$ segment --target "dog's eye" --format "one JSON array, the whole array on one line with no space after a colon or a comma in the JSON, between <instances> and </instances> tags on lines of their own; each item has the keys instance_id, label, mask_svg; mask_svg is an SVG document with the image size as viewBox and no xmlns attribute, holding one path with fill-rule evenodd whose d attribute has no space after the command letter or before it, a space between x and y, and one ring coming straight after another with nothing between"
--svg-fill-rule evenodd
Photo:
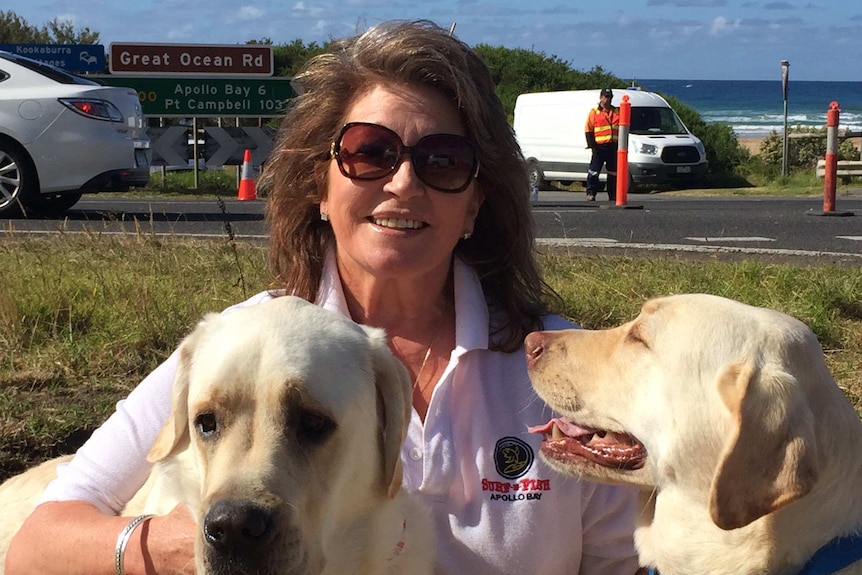
<instances>
[{"instance_id":1,"label":"dog's eye","mask_svg":"<svg viewBox=\"0 0 862 575\"><path fill-rule=\"evenodd\" d=\"M641 345L645 347L649 348L649 344L647 342L642 336L640 332L636 327L631 328L626 335L626 341L630 343Z\"/></svg>"},{"instance_id":2,"label":"dog's eye","mask_svg":"<svg viewBox=\"0 0 862 575\"><path fill-rule=\"evenodd\" d=\"M199 433L204 437L209 436L217 432L218 426L216 416L212 413L201 413L195 419L195 426Z\"/></svg>"},{"instance_id":3,"label":"dog's eye","mask_svg":"<svg viewBox=\"0 0 862 575\"><path fill-rule=\"evenodd\" d=\"M336 427L335 422L330 418L318 412L308 411L303 411L298 414L296 432L299 440L306 443L319 444L326 440L334 431Z\"/></svg>"}]
</instances>

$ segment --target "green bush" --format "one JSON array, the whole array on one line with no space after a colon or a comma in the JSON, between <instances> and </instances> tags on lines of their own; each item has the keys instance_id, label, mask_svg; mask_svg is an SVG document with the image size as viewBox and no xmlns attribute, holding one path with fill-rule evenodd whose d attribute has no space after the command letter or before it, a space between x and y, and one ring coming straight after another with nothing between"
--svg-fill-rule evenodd
<instances>
[{"instance_id":1,"label":"green bush","mask_svg":"<svg viewBox=\"0 0 862 575\"><path fill-rule=\"evenodd\" d=\"M708 174L725 176L734 174L737 168L749 160L751 154L744 146L740 145L730 125L722 123L707 124L694 109L672 96L663 95L691 132L703 142L709 164L708 169Z\"/></svg>"},{"instance_id":2,"label":"green bush","mask_svg":"<svg viewBox=\"0 0 862 575\"><path fill-rule=\"evenodd\" d=\"M814 168L818 160L824 158L826 153L826 128L801 127L797 126L789 129L788 134L805 134L811 137L797 138L788 137L788 167L807 169ZM765 165L772 166L781 166L783 161L783 135L774 130L761 143L759 156ZM856 148L852 141L847 138L839 143L837 154L839 160L860 160L860 150Z\"/></svg>"},{"instance_id":3,"label":"green bush","mask_svg":"<svg viewBox=\"0 0 862 575\"><path fill-rule=\"evenodd\" d=\"M747 148L739 144L735 134L729 125L721 123L706 124L702 133L696 134L704 143L709 163L709 173L714 174L731 174L736 172L738 167L748 161L751 155Z\"/></svg>"}]
</instances>

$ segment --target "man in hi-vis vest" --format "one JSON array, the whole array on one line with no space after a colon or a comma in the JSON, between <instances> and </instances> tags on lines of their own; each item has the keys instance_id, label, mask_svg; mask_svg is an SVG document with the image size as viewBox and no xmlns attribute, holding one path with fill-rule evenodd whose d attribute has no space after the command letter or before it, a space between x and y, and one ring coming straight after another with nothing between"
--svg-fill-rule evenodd
<instances>
[{"instance_id":1,"label":"man in hi-vis vest","mask_svg":"<svg viewBox=\"0 0 862 575\"><path fill-rule=\"evenodd\" d=\"M600 100L598 106L590 110L585 127L585 134L587 146L593 150L586 183L586 195L588 201L595 201L597 192L600 188L599 175L603 166L606 166L607 176L606 187L610 201L615 201L617 156L619 124L619 111L611 103L614 94L610 88L603 88L600 93Z\"/></svg>"}]
</instances>

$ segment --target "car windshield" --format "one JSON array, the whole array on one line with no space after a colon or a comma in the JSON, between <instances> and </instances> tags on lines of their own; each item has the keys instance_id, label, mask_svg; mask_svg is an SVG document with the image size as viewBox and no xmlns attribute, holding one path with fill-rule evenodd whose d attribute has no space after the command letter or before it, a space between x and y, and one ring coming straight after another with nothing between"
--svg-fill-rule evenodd
<instances>
[{"instance_id":1,"label":"car windshield","mask_svg":"<svg viewBox=\"0 0 862 575\"><path fill-rule=\"evenodd\" d=\"M0 53L0 59L5 59L30 70L38 73L59 83L66 84L99 85L98 83L69 73L55 67L34 60L9 53Z\"/></svg>"},{"instance_id":2,"label":"car windshield","mask_svg":"<svg viewBox=\"0 0 862 575\"><path fill-rule=\"evenodd\" d=\"M631 107L631 115L630 134L661 135L686 134L687 131L684 125L677 115L671 108L663 107Z\"/></svg>"}]
</instances>

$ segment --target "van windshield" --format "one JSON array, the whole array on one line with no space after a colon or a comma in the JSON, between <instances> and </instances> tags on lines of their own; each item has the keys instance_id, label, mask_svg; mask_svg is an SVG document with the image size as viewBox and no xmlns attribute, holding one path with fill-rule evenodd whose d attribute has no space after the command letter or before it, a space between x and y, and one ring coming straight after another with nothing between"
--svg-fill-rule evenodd
<instances>
[{"instance_id":1,"label":"van windshield","mask_svg":"<svg viewBox=\"0 0 862 575\"><path fill-rule=\"evenodd\" d=\"M683 123L671 108L663 107L631 107L631 115L630 134L657 135L663 135L684 134L688 133Z\"/></svg>"}]
</instances>

